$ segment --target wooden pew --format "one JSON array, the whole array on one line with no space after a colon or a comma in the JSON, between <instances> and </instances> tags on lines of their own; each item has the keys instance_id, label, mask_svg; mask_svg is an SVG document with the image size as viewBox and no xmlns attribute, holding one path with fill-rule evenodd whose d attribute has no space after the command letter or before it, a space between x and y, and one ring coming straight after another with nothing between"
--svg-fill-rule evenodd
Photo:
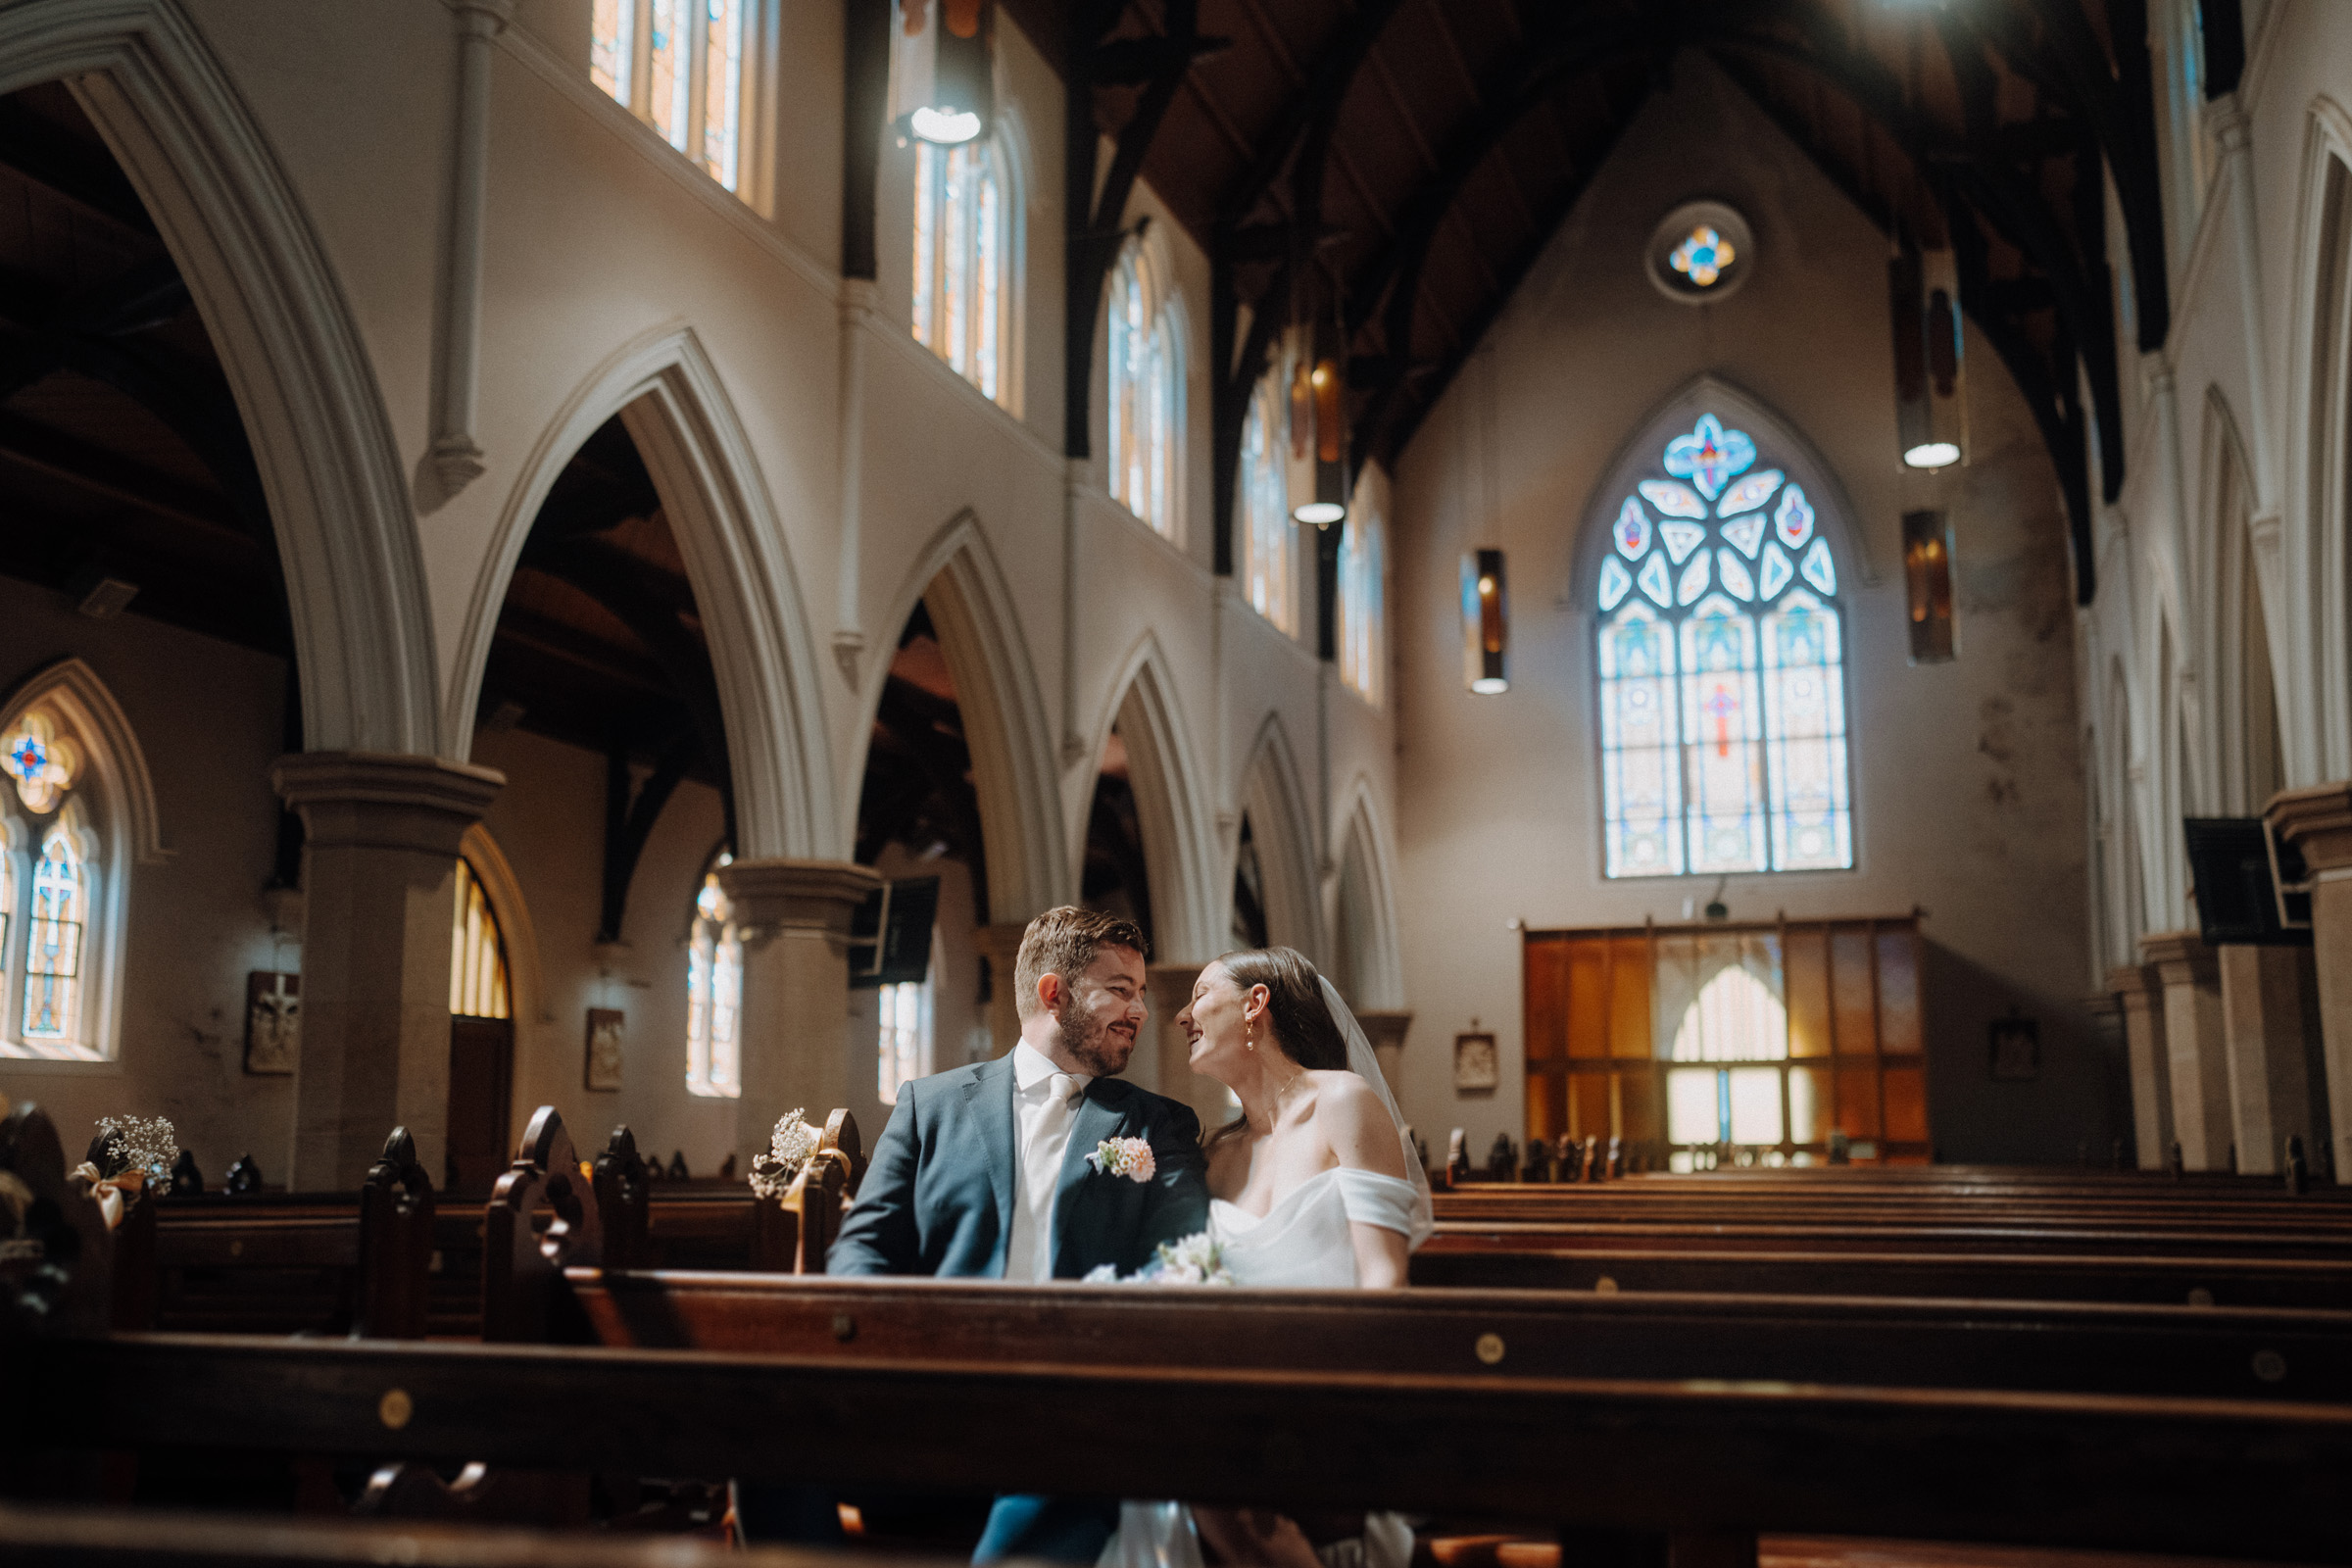
<instances>
[{"instance_id":1,"label":"wooden pew","mask_svg":"<svg viewBox=\"0 0 2352 1568\"><path fill-rule=\"evenodd\" d=\"M2352 1312L1817 1298L1420 1290L1387 1293L1009 1286L988 1282L573 1270L566 1275L596 1343L612 1348L827 1357L864 1362L922 1360L1355 1371L1441 1376L1494 1369L1511 1377L1682 1379L2106 1394L2352 1403Z\"/></svg>"},{"instance_id":2,"label":"wooden pew","mask_svg":"<svg viewBox=\"0 0 2352 1568\"><path fill-rule=\"evenodd\" d=\"M2352 1561L2340 1492L2352 1465L2352 1405L2288 1401L1516 1375L1505 1360L1453 1373L916 1360L159 1335L44 1343L37 1356L12 1356L0 1384L0 1441L100 1446L133 1433L144 1444L567 1468L977 1491L1054 1490L1069 1495L1176 1494L1218 1503L1448 1511L1559 1523L1565 1530L1716 1533L1747 1540L1761 1530L2132 1548L2293 1561Z\"/></svg>"}]
</instances>

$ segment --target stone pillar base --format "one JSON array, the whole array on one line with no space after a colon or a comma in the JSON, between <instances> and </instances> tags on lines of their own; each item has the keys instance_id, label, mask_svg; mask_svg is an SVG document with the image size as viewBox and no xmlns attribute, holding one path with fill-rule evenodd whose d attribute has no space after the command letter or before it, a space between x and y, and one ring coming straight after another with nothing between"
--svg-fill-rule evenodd
<instances>
[{"instance_id":1,"label":"stone pillar base","mask_svg":"<svg viewBox=\"0 0 2352 1568\"><path fill-rule=\"evenodd\" d=\"M2352 1183L2352 783L2335 783L2282 792L2270 802L2264 814L2281 840L2301 853L2313 878L2313 948L2327 1080L2326 1110L2336 1181Z\"/></svg>"},{"instance_id":2,"label":"stone pillar base","mask_svg":"<svg viewBox=\"0 0 2352 1568\"><path fill-rule=\"evenodd\" d=\"M2308 1042L2318 1036L2316 980L2311 952L2307 949L2226 945L2218 950L2230 1084L2233 1130L2241 1172L2273 1175L2283 1168L2285 1141L2294 1136L2316 1154L2312 1112L2315 1101Z\"/></svg>"},{"instance_id":3,"label":"stone pillar base","mask_svg":"<svg viewBox=\"0 0 2352 1568\"><path fill-rule=\"evenodd\" d=\"M751 1159L766 1150L775 1119L797 1106L819 1128L833 1108L851 1108L869 1149L884 1122L876 1085L876 1042L850 1039L847 945L853 913L883 879L873 869L846 861L780 859L736 860L716 871L743 943L742 1004L738 1018L743 1069L734 1143L738 1171L748 1173Z\"/></svg>"},{"instance_id":4,"label":"stone pillar base","mask_svg":"<svg viewBox=\"0 0 2352 1568\"><path fill-rule=\"evenodd\" d=\"M2194 931L2148 934L2141 939L2142 956L2161 977L2175 1141L2180 1146L2184 1170L2225 1171L2230 1167L2231 1128L2228 1053L2225 1045L2218 962L2214 953Z\"/></svg>"},{"instance_id":5,"label":"stone pillar base","mask_svg":"<svg viewBox=\"0 0 2352 1568\"><path fill-rule=\"evenodd\" d=\"M464 832L480 819L506 780L494 769L424 757L357 753L307 753L283 757L271 767L270 784L304 821L303 1006L288 1184L295 1192L356 1189L395 1125L408 1127L423 1168L438 1174L444 1159L451 1039L450 972L456 864Z\"/></svg>"},{"instance_id":6,"label":"stone pillar base","mask_svg":"<svg viewBox=\"0 0 2352 1568\"><path fill-rule=\"evenodd\" d=\"M2123 1013L2133 1115L2135 1166L2148 1171L2165 1169L2175 1135L2161 981L2152 966L2136 965L2111 970L2107 983Z\"/></svg>"}]
</instances>

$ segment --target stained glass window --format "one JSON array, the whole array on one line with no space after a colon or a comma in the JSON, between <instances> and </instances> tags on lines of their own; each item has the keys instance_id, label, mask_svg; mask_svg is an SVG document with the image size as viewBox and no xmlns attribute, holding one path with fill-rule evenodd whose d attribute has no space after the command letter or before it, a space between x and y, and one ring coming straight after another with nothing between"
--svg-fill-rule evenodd
<instances>
[{"instance_id":1,"label":"stained glass window","mask_svg":"<svg viewBox=\"0 0 2352 1568\"><path fill-rule=\"evenodd\" d=\"M878 1097L884 1104L894 1104L901 1086L929 1072L934 1005L933 980L928 973L923 980L889 984L879 987Z\"/></svg>"},{"instance_id":2,"label":"stained glass window","mask_svg":"<svg viewBox=\"0 0 2352 1568\"><path fill-rule=\"evenodd\" d=\"M1177 483L1182 446L1182 369L1181 325L1176 310L1137 245L1129 245L1111 278L1106 339L1108 413L1107 464L1110 494L1163 535L1174 536L1177 520Z\"/></svg>"},{"instance_id":3,"label":"stained glass window","mask_svg":"<svg viewBox=\"0 0 2352 1568\"><path fill-rule=\"evenodd\" d=\"M83 943L88 917L88 871L74 824L63 815L44 832L32 869L29 916L26 925L23 1033L27 1042L73 1042L80 1039Z\"/></svg>"},{"instance_id":4,"label":"stained glass window","mask_svg":"<svg viewBox=\"0 0 2352 1568\"><path fill-rule=\"evenodd\" d=\"M1285 403L1278 374L1271 373L1261 379L1250 403L1244 433L1241 476L1247 544L1246 582L1250 602L1257 612L1288 634L1297 632L1291 566L1295 548L1285 466L1286 427Z\"/></svg>"},{"instance_id":5,"label":"stained glass window","mask_svg":"<svg viewBox=\"0 0 2352 1568\"><path fill-rule=\"evenodd\" d=\"M1756 441L1709 414L1664 445L1659 475L1641 479L1617 510L1595 586L1605 872L1612 877L1845 868L1853 864L1842 638L1836 562L1810 497L1779 467L1759 468Z\"/></svg>"},{"instance_id":6,"label":"stained glass window","mask_svg":"<svg viewBox=\"0 0 2352 1568\"><path fill-rule=\"evenodd\" d=\"M659 131L674 147L691 157L726 189L737 189L740 174L747 0L591 0L589 72L594 84Z\"/></svg>"},{"instance_id":7,"label":"stained glass window","mask_svg":"<svg viewBox=\"0 0 2352 1568\"><path fill-rule=\"evenodd\" d=\"M461 858L456 866L453 924L450 1012L454 1015L494 1018L511 1017L508 968L498 920L480 883L468 862Z\"/></svg>"},{"instance_id":8,"label":"stained glass window","mask_svg":"<svg viewBox=\"0 0 2352 1568\"><path fill-rule=\"evenodd\" d=\"M1009 334L1004 318L1009 306L1005 260L1011 249L1007 228L1012 208L1007 199L1002 153L993 140L943 147L917 138L912 270L912 334L992 399L1004 402L1009 387L1003 367Z\"/></svg>"},{"instance_id":9,"label":"stained glass window","mask_svg":"<svg viewBox=\"0 0 2352 1568\"><path fill-rule=\"evenodd\" d=\"M1375 705L1381 701L1382 631L1385 616L1384 576L1385 524L1378 513L1360 506L1346 519L1339 547L1337 597L1337 656L1342 680Z\"/></svg>"},{"instance_id":10,"label":"stained glass window","mask_svg":"<svg viewBox=\"0 0 2352 1568\"><path fill-rule=\"evenodd\" d=\"M689 947L688 1090L697 1096L737 1099L741 1093L739 1024L742 977L742 948L730 906L715 870L731 862L732 856L722 853L704 880L696 902Z\"/></svg>"},{"instance_id":11,"label":"stained glass window","mask_svg":"<svg viewBox=\"0 0 2352 1568\"><path fill-rule=\"evenodd\" d=\"M78 767L78 751L71 740L61 735L53 718L46 712L35 709L10 726L4 747L0 747L0 766L14 781L19 797L27 809L43 815L53 809L73 784Z\"/></svg>"}]
</instances>

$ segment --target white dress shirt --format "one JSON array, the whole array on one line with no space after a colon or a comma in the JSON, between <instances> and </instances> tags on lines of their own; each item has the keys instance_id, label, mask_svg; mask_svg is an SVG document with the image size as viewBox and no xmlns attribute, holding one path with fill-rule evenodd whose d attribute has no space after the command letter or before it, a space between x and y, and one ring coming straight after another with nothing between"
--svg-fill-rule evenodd
<instances>
[{"instance_id":1,"label":"white dress shirt","mask_svg":"<svg viewBox=\"0 0 2352 1568\"><path fill-rule=\"evenodd\" d=\"M1044 1283L1053 1279L1052 1224L1055 1194L1067 1148L1074 1111L1092 1075L1067 1073L1024 1040L1013 1048L1015 1132L1014 1189L1004 1278L1010 1283Z\"/></svg>"}]
</instances>

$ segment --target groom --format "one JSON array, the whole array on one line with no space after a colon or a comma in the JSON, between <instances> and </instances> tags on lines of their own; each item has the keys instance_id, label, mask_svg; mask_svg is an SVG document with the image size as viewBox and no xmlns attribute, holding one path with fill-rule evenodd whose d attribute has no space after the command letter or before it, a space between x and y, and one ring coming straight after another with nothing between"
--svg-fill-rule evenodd
<instances>
[{"instance_id":1,"label":"groom","mask_svg":"<svg viewBox=\"0 0 2352 1568\"><path fill-rule=\"evenodd\" d=\"M1013 977L1022 1035L1010 1054L905 1084L827 1265L832 1274L998 1278L1025 1284L1082 1277L1103 1263L1129 1274L1143 1266L1157 1245L1205 1230L1208 1214L1198 1118L1190 1108L1120 1080L1148 1016L1145 938L1132 920L1064 906L1032 920L1020 944ZM1117 1503L1008 1495L999 1498L974 1560L981 1564L1015 1555L1092 1564L1116 1524ZM1086 1157L1112 1137L1148 1140L1155 1168L1145 1180L1098 1169Z\"/></svg>"}]
</instances>

